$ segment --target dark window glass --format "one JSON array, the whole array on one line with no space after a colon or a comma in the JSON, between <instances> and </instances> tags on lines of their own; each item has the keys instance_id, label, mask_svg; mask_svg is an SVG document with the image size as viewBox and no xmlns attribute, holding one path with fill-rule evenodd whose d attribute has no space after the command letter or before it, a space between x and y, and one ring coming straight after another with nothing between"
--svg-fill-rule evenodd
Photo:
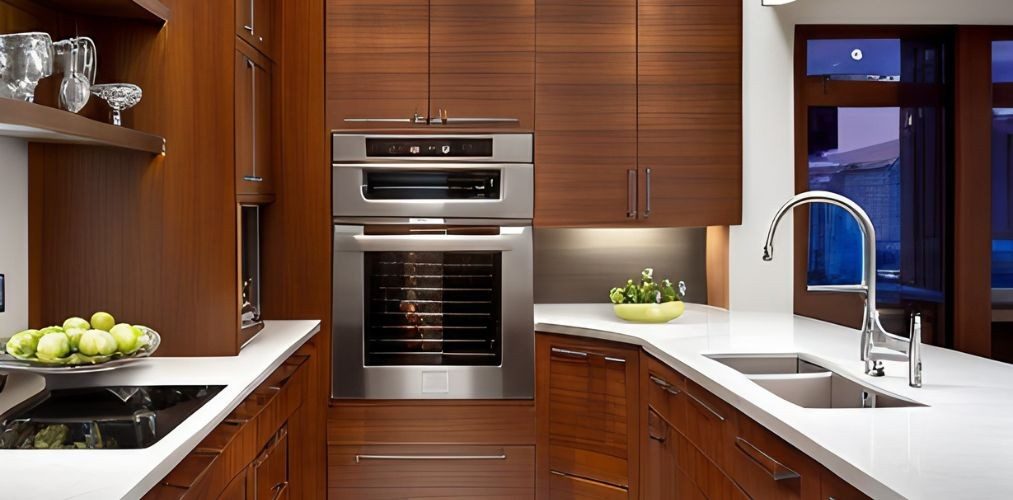
<instances>
[{"instance_id":1,"label":"dark window glass","mask_svg":"<svg viewBox=\"0 0 1013 500\"><path fill-rule=\"evenodd\" d=\"M502 352L501 337L501 252L366 252L365 257L365 280L366 302L364 338L366 366L406 365L500 365Z\"/></svg>"},{"instance_id":2,"label":"dark window glass","mask_svg":"<svg viewBox=\"0 0 1013 500\"><path fill-rule=\"evenodd\" d=\"M1013 83L1013 41L995 41L992 45L992 74L993 82L998 83Z\"/></svg>"},{"instance_id":3,"label":"dark window glass","mask_svg":"<svg viewBox=\"0 0 1013 500\"><path fill-rule=\"evenodd\" d=\"M807 44L807 75L812 76L829 76L839 79L870 80L877 81L900 81L901 73L901 41L897 39L831 39L829 40L809 40Z\"/></svg>"},{"instance_id":4,"label":"dark window glass","mask_svg":"<svg viewBox=\"0 0 1013 500\"><path fill-rule=\"evenodd\" d=\"M1013 202L1013 174L1013 113L1013 109L1005 108L995 108L993 112L992 143L992 288L1013 289Z\"/></svg>"},{"instance_id":5,"label":"dark window glass","mask_svg":"<svg viewBox=\"0 0 1013 500\"><path fill-rule=\"evenodd\" d=\"M876 230L877 287L880 303L897 304L909 299L942 301L944 262L944 182L942 171L944 163L939 145L941 128L939 112L933 108L864 107L810 107L809 112L809 189L831 191L851 198L869 214ZM810 285L853 284L861 282L862 264L861 230L855 220L843 209L821 204L811 206L808 263L808 281Z\"/></svg>"}]
</instances>

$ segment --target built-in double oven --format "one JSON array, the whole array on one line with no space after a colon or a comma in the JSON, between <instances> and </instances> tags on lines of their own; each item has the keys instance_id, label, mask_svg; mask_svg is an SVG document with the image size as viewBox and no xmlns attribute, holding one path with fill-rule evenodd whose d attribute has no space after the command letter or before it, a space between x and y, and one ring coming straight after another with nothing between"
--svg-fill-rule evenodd
<instances>
[{"instance_id":1,"label":"built-in double oven","mask_svg":"<svg viewBox=\"0 0 1013 500\"><path fill-rule=\"evenodd\" d=\"M532 241L533 189L532 135L523 133L453 135L333 134L333 267L332 398L401 399L500 399L533 397L533 329Z\"/></svg>"}]
</instances>

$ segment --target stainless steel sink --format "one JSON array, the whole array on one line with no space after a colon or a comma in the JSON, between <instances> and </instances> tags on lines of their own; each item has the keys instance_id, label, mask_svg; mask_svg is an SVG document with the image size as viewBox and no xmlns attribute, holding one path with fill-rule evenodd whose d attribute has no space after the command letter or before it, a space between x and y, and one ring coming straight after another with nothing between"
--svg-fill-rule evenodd
<instances>
[{"instance_id":1,"label":"stainless steel sink","mask_svg":"<svg viewBox=\"0 0 1013 500\"><path fill-rule=\"evenodd\" d=\"M717 354L706 356L747 376L750 380L783 399L804 408L866 408L917 407L926 405L876 389L835 371L824 367L818 359L804 354L794 353L779 354Z\"/></svg>"}]
</instances>

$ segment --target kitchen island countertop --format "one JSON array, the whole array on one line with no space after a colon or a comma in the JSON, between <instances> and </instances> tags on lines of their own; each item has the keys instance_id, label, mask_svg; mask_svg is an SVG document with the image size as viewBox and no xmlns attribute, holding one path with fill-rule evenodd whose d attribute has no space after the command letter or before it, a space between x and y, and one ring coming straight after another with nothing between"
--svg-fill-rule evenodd
<instances>
[{"instance_id":1,"label":"kitchen island countertop","mask_svg":"<svg viewBox=\"0 0 1013 500\"><path fill-rule=\"evenodd\" d=\"M1008 465L1013 462L1013 366L933 346L923 346L924 386L918 389L907 386L907 363L886 361L886 377L868 377L859 358L860 331L785 313L730 312L722 309L690 304L682 318L660 325L631 324L615 318L609 304L546 304L535 306L536 331L601 339L643 346L646 351L737 408L873 498L947 499L1006 498L1013 496L1013 476ZM762 388L734 370L703 355L723 353L790 353L804 352L826 361L824 365L880 389L928 405L927 407L865 409L806 409L787 402Z\"/></svg>"},{"instance_id":2,"label":"kitchen island countertop","mask_svg":"<svg viewBox=\"0 0 1013 500\"><path fill-rule=\"evenodd\" d=\"M11 378L0 396L0 413L46 387L54 388L88 386L143 385L224 385L222 390L158 442L146 449L108 450L0 450L0 498L11 500L33 499L46 500L66 499L85 500L135 499L141 497L154 486L188 454L236 407L281 364L320 330L320 322L313 320L267 321L263 330L234 357L177 358L159 357L144 359L132 366L113 371L50 377L43 384L39 376L19 374Z\"/></svg>"}]
</instances>

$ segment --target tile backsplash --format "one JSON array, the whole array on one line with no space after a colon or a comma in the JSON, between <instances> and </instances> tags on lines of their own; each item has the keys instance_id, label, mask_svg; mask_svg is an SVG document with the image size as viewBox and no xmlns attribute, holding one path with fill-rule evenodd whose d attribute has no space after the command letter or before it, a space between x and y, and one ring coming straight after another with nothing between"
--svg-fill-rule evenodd
<instances>
[{"instance_id":1,"label":"tile backsplash","mask_svg":"<svg viewBox=\"0 0 1013 500\"><path fill-rule=\"evenodd\" d=\"M668 278L675 282L685 281L688 287L687 301L706 303L706 228L700 228L568 229L535 229L534 234L534 303L608 303L608 291L613 287L623 285L627 279L638 277L644 267L653 267L657 278Z\"/></svg>"}]
</instances>

